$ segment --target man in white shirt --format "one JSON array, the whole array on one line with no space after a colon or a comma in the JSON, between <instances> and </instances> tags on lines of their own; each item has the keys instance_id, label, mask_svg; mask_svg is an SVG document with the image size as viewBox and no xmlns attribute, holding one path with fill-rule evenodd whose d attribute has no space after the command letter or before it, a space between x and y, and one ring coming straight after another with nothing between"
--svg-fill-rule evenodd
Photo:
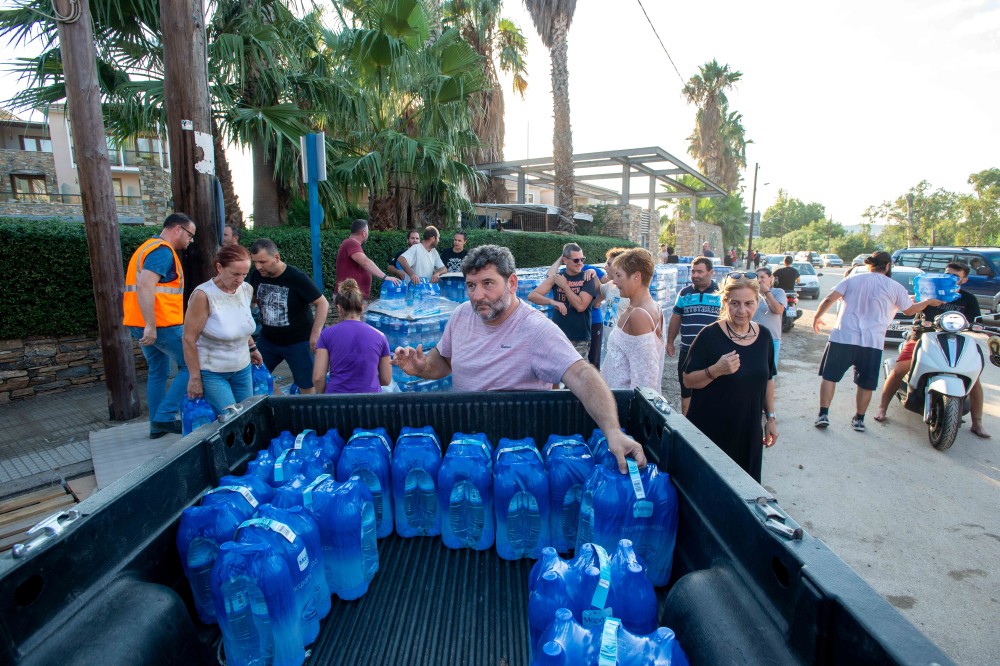
<instances>
[{"instance_id":1,"label":"man in white shirt","mask_svg":"<svg viewBox=\"0 0 1000 666\"><path fill-rule=\"evenodd\" d=\"M440 275L444 274L447 270L436 248L440 237L439 231L433 226L427 226L423 233L423 238L421 242L412 246L399 257L399 265L414 284L419 284L424 277L432 282L437 282Z\"/></svg>"},{"instance_id":2,"label":"man in white shirt","mask_svg":"<svg viewBox=\"0 0 1000 666\"><path fill-rule=\"evenodd\" d=\"M874 390L878 387L881 356L887 328L898 310L907 315L913 315L932 305L941 305L936 298L914 304L903 286L891 279L891 256L886 252L876 252L865 259L870 272L843 279L818 306L813 326L815 332L819 333L823 315L838 299L844 301L829 339L819 370L822 377L819 415L814 424L818 428L829 427L828 411L834 395L836 385L850 367L854 367L854 381L857 386L856 413L852 420L852 427L859 432L865 432L864 416Z\"/></svg>"}]
</instances>

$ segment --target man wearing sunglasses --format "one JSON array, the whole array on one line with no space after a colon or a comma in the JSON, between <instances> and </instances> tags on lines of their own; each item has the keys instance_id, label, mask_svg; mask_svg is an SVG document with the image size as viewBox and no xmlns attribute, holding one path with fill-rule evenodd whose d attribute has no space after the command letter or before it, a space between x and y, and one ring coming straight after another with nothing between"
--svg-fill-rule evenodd
<instances>
[{"instance_id":1,"label":"man wearing sunglasses","mask_svg":"<svg viewBox=\"0 0 1000 666\"><path fill-rule=\"evenodd\" d=\"M165 219L161 233L141 245L131 256L125 275L125 289L123 299L123 322L139 345L147 364L147 400L149 408L150 438L155 439L169 433L181 433L181 425L177 418L181 399L187 390L188 376L182 349L184 276L179 254L193 242L196 231L194 220L182 213L173 213ZM179 369L169 392L166 387L172 359Z\"/></svg>"},{"instance_id":2,"label":"man wearing sunglasses","mask_svg":"<svg viewBox=\"0 0 1000 666\"><path fill-rule=\"evenodd\" d=\"M591 339L591 321L590 306L599 293L598 279L593 274L584 271L585 258L581 247L574 243L568 243L563 247L562 262L566 270L562 273L548 276L539 286L527 296L530 302L541 305L550 304L556 309L553 320L564 333L583 358L588 358Z\"/></svg>"}]
</instances>

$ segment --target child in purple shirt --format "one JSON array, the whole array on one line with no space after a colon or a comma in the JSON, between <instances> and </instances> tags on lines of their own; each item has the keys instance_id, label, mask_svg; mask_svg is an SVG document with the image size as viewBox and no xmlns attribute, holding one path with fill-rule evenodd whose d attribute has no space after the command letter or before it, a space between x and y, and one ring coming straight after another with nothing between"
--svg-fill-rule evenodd
<instances>
[{"instance_id":1,"label":"child in purple shirt","mask_svg":"<svg viewBox=\"0 0 1000 666\"><path fill-rule=\"evenodd\" d=\"M323 330L317 343L313 373L314 387L325 386L325 393L378 393L391 382L390 350L385 335L362 321L363 297L357 282L350 278L340 283L335 302L341 322ZM325 377L329 370L329 381Z\"/></svg>"}]
</instances>

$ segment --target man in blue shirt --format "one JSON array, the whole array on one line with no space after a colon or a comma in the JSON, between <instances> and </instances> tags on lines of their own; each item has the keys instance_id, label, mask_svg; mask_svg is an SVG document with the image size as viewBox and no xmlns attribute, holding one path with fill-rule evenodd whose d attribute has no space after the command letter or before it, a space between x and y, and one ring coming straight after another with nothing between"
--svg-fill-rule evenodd
<instances>
[{"instance_id":1,"label":"man in blue shirt","mask_svg":"<svg viewBox=\"0 0 1000 666\"><path fill-rule=\"evenodd\" d=\"M674 340L680 332L681 342L678 358L678 378L681 386L682 406L682 414L686 415L693 390L684 387L683 374L687 359L687 353L696 336L706 326L718 320L721 302L718 286L713 279L713 260L702 255L694 260L691 269L692 284L685 287L679 292L668 327L667 342L667 355L673 357L675 353Z\"/></svg>"}]
</instances>

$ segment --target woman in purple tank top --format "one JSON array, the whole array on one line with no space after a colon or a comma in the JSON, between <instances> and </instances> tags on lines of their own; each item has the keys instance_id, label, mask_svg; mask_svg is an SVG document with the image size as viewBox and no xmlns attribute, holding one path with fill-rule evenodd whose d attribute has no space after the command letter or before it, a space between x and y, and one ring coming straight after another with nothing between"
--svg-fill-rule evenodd
<instances>
[{"instance_id":1,"label":"woman in purple tank top","mask_svg":"<svg viewBox=\"0 0 1000 666\"><path fill-rule=\"evenodd\" d=\"M388 386L392 378L389 347L384 334L362 321L363 309L363 297L356 280L349 278L340 284L335 300L340 322L323 330L317 344L313 374L314 387L325 386L325 393L380 393L382 386Z\"/></svg>"}]
</instances>

